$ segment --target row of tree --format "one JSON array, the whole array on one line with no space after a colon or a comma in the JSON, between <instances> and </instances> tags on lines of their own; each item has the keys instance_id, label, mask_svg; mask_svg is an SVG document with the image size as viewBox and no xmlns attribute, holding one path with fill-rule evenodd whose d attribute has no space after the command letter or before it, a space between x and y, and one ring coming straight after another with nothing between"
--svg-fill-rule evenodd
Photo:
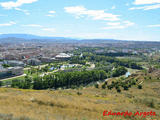
<instances>
[{"instance_id":1,"label":"row of tree","mask_svg":"<svg viewBox=\"0 0 160 120\"><path fill-rule=\"evenodd\" d=\"M118 52L114 53L103 52L101 53L97 53L97 55L101 55L114 57L121 56L131 56L135 54L129 53Z\"/></svg>"},{"instance_id":2,"label":"row of tree","mask_svg":"<svg viewBox=\"0 0 160 120\"><path fill-rule=\"evenodd\" d=\"M76 86L79 87L80 85L84 85L84 86L89 84L89 83L97 81L106 79L107 77L107 75L105 71L101 70L93 70L91 71L83 71L65 72L61 72L48 75L46 75L43 77L37 77L33 78L33 80L29 77L25 77L25 80L23 81L19 81L17 80L13 81L11 86L14 87L22 88L23 89L27 89L31 88L40 90L41 89L55 88L53 89L62 88L71 88Z\"/></svg>"},{"instance_id":3,"label":"row of tree","mask_svg":"<svg viewBox=\"0 0 160 120\"><path fill-rule=\"evenodd\" d=\"M127 69L123 67L120 66L116 68L111 72L107 72L103 70L99 70L83 71L64 72L59 72L52 74L46 75L43 77L37 76L33 78L28 76L26 76L24 80L16 80L12 81L12 83L11 87L16 87L24 89L30 89L28 88L38 89L38 90L42 89L55 88L53 89L62 88L73 88L78 87L82 85L85 86L92 82L96 82L97 81L106 79L108 77L112 77L110 76L117 77L123 75L127 72Z\"/></svg>"},{"instance_id":4,"label":"row of tree","mask_svg":"<svg viewBox=\"0 0 160 120\"><path fill-rule=\"evenodd\" d=\"M83 55L83 59L85 59L89 61L98 62L102 62L103 61L115 64L117 66L123 66L128 68L137 69L143 69L141 65L137 64L137 63L127 59L119 59L114 57L106 56L99 55L95 55L91 53L86 53Z\"/></svg>"}]
</instances>

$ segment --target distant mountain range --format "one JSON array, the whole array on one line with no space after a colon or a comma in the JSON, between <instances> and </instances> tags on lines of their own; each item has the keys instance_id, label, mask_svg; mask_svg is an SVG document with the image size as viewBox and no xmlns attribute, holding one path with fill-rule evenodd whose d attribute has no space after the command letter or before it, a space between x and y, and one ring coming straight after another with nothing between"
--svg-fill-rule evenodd
<instances>
[{"instance_id":1,"label":"distant mountain range","mask_svg":"<svg viewBox=\"0 0 160 120\"><path fill-rule=\"evenodd\" d=\"M142 42L140 43L146 42L144 43L149 42L149 43L152 42L159 42L157 41L142 41L128 40L130 41L126 40L122 40L110 39L81 39L77 38L61 37L51 37L41 36L29 34L0 34L0 43L15 43L19 42L17 43L26 42L44 42L42 43L46 42L44 43L49 42L54 42L69 43L78 43L76 42L80 43L78 42L85 43L109 43L130 42L128 43L137 42Z\"/></svg>"},{"instance_id":2,"label":"distant mountain range","mask_svg":"<svg viewBox=\"0 0 160 120\"><path fill-rule=\"evenodd\" d=\"M40 36L28 34L1 34L0 37L0 43L16 43L31 42L74 42L78 40L76 39L61 37L50 37Z\"/></svg>"},{"instance_id":3,"label":"distant mountain range","mask_svg":"<svg viewBox=\"0 0 160 120\"><path fill-rule=\"evenodd\" d=\"M104 42L120 42L120 40L108 39L79 39L77 38L73 39L75 38L59 37L50 37L40 36L28 34L1 34L0 37L0 43L13 43L28 42L58 42L69 43L82 42L80 43L92 42L97 43L106 41Z\"/></svg>"},{"instance_id":4,"label":"distant mountain range","mask_svg":"<svg viewBox=\"0 0 160 120\"><path fill-rule=\"evenodd\" d=\"M72 38L58 37L47 37L34 35L28 34L1 34L0 37L0 39L5 38L18 38L30 40L33 39L57 39L55 40L62 39L70 39Z\"/></svg>"}]
</instances>

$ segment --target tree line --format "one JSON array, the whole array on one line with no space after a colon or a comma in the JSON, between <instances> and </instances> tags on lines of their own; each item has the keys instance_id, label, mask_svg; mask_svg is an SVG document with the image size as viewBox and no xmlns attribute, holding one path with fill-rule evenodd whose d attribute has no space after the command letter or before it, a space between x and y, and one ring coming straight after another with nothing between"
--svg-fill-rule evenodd
<instances>
[{"instance_id":1,"label":"tree line","mask_svg":"<svg viewBox=\"0 0 160 120\"><path fill-rule=\"evenodd\" d=\"M102 62L103 61L115 64L117 66L123 66L129 68L135 69L139 69L139 70L143 69L142 66L133 61L126 59L119 59L114 57L106 56L99 55L95 55L91 53L86 53L83 55L83 59L84 59L95 62Z\"/></svg>"},{"instance_id":2,"label":"tree line","mask_svg":"<svg viewBox=\"0 0 160 120\"><path fill-rule=\"evenodd\" d=\"M115 68L111 74L111 72L107 72L103 70L99 70L83 71L63 72L59 72L43 76L44 77L37 76L33 78L28 76L26 76L24 80L13 80L12 83L11 87L26 89L36 89L38 90L52 88L56 89L59 88L75 88L81 86L85 86L93 82L94 82L106 79L108 77L112 77L110 76L117 77L123 75L127 72L126 68L122 67L118 66L120 67Z\"/></svg>"},{"instance_id":3,"label":"tree line","mask_svg":"<svg viewBox=\"0 0 160 120\"><path fill-rule=\"evenodd\" d=\"M55 88L53 89L62 88L68 88L79 87L81 85L85 86L92 82L106 79L107 77L107 75L105 71L101 70L94 70L90 71L83 71L65 72L60 72L48 75L46 75L43 77L36 77L32 79L31 77L25 77L25 80L22 81L16 80L13 81L11 86L14 87L22 88L23 89L27 89L31 88L39 90L42 89Z\"/></svg>"}]
</instances>

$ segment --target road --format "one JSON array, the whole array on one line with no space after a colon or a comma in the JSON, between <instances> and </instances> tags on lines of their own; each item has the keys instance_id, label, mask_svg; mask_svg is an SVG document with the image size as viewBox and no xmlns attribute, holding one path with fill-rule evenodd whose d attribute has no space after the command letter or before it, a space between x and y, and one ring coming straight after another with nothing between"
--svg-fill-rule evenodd
<instances>
[{"instance_id":1,"label":"road","mask_svg":"<svg viewBox=\"0 0 160 120\"><path fill-rule=\"evenodd\" d=\"M0 81L6 81L12 79L13 79L17 78L22 77L27 75L25 74L22 75L13 77L2 79L0 79Z\"/></svg>"}]
</instances>

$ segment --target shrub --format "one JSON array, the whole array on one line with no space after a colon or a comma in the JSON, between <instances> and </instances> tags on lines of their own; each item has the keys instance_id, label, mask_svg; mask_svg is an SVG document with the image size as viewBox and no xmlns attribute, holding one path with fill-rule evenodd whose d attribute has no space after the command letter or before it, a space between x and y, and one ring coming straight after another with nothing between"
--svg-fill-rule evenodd
<instances>
[{"instance_id":1,"label":"shrub","mask_svg":"<svg viewBox=\"0 0 160 120\"><path fill-rule=\"evenodd\" d=\"M77 94L78 95L82 95L82 93L78 91Z\"/></svg>"},{"instance_id":2,"label":"shrub","mask_svg":"<svg viewBox=\"0 0 160 120\"><path fill-rule=\"evenodd\" d=\"M109 82L105 81L105 85L109 84L107 83Z\"/></svg>"},{"instance_id":3,"label":"shrub","mask_svg":"<svg viewBox=\"0 0 160 120\"><path fill-rule=\"evenodd\" d=\"M114 88L118 89L120 87L118 85Z\"/></svg>"},{"instance_id":4,"label":"shrub","mask_svg":"<svg viewBox=\"0 0 160 120\"><path fill-rule=\"evenodd\" d=\"M106 84L103 84L102 87L102 89L105 89L106 88Z\"/></svg>"},{"instance_id":5,"label":"shrub","mask_svg":"<svg viewBox=\"0 0 160 120\"><path fill-rule=\"evenodd\" d=\"M107 86L108 89L110 90L114 87L111 85Z\"/></svg>"},{"instance_id":6,"label":"shrub","mask_svg":"<svg viewBox=\"0 0 160 120\"><path fill-rule=\"evenodd\" d=\"M99 84L96 83L94 86L96 87L94 88L99 88Z\"/></svg>"},{"instance_id":7,"label":"shrub","mask_svg":"<svg viewBox=\"0 0 160 120\"><path fill-rule=\"evenodd\" d=\"M131 85L132 83L132 85L136 85L136 81L134 81L136 80L132 81Z\"/></svg>"},{"instance_id":8,"label":"shrub","mask_svg":"<svg viewBox=\"0 0 160 120\"><path fill-rule=\"evenodd\" d=\"M126 85L122 88L124 88L124 90L128 90L128 86Z\"/></svg>"},{"instance_id":9,"label":"shrub","mask_svg":"<svg viewBox=\"0 0 160 120\"><path fill-rule=\"evenodd\" d=\"M75 85L71 85L71 89L76 89L76 86Z\"/></svg>"},{"instance_id":10,"label":"shrub","mask_svg":"<svg viewBox=\"0 0 160 120\"><path fill-rule=\"evenodd\" d=\"M131 88L131 84L129 84L128 87Z\"/></svg>"},{"instance_id":11,"label":"shrub","mask_svg":"<svg viewBox=\"0 0 160 120\"><path fill-rule=\"evenodd\" d=\"M138 85L138 89L142 89L142 85Z\"/></svg>"},{"instance_id":12,"label":"shrub","mask_svg":"<svg viewBox=\"0 0 160 120\"><path fill-rule=\"evenodd\" d=\"M117 92L120 93L121 91L122 90L118 87L117 89L116 87Z\"/></svg>"},{"instance_id":13,"label":"shrub","mask_svg":"<svg viewBox=\"0 0 160 120\"><path fill-rule=\"evenodd\" d=\"M153 98L149 104L149 107L154 108L156 107L154 106L156 106L154 101Z\"/></svg>"}]
</instances>

